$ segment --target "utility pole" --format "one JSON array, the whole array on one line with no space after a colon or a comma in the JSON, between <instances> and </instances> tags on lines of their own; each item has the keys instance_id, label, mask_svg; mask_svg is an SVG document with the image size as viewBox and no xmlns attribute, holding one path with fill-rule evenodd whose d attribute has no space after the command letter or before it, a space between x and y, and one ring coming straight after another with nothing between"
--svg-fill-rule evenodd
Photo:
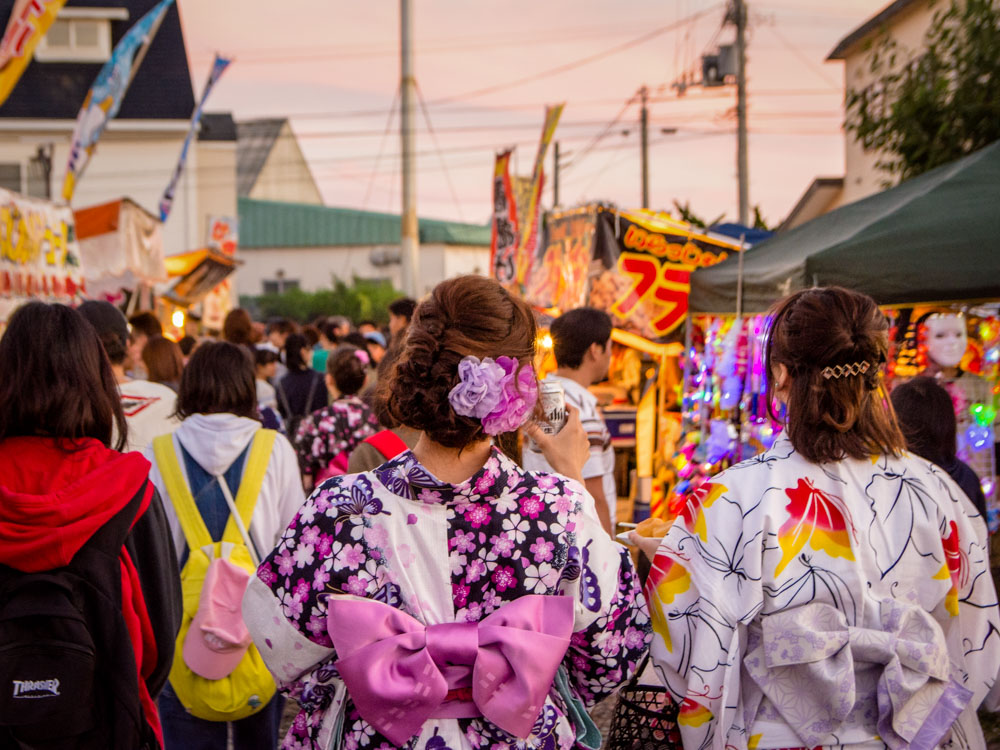
<instances>
[{"instance_id":1,"label":"utility pole","mask_svg":"<svg viewBox=\"0 0 1000 750\"><path fill-rule=\"evenodd\" d=\"M405 292L416 300L421 296L419 258L419 238L416 205L416 173L414 161L414 127L413 118L415 83L412 59L412 21L410 0L400 0L401 107L402 199L401 238L402 282Z\"/></svg>"},{"instance_id":2,"label":"utility pole","mask_svg":"<svg viewBox=\"0 0 1000 750\"><path fill-rule=\"evenodd\" d=\"M640 122L641 144L641 185L642 207L645 209L649 207L648 150L648 110L647 106L648 98L648 90L645 85L638 91L641 99Z\"/></svg>"},{"instance_id":3,"label":"utility pole","mask_svg":"<svg viewBox=\"0 0 1000 750\"><path fill-rule=\"evenodd\" d=\"M736 27L737 77L737 116L738 126L737 161L739 223L747 227L749 220L748 148L747 123L746 75L746 41L747 11L745 0L733 0L732 12L733 16L732 20Z\"/></svg>"},{"instance_id":4,"label":"utility pole","mask_svg":"<svg viewBox=\"0 0 1000 750\"><path fill-rule=\"evenodd\" d=\"M555 141L553 145L553 208L558 207L559 203L559 181L560 159L560 146L558 141Z\"/></svg>"}]
</instances>

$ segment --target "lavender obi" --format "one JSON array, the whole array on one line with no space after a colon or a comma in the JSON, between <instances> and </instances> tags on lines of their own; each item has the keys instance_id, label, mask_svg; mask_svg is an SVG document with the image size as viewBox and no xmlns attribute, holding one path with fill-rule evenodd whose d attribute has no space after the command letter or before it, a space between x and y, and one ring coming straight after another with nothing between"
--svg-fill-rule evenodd
<instances>
[{"instance_id":1,"label":"lavender obi","mask_svg":"<svg viewBox=\"0 0 1000 750\"><path fill-rule=\"evenodd\" d=\"M339 596L328 598L328 632L338 655L336 666L360 715L394 744L403 745L431 718L469 718L481 716L516 737L527 738L540 713L559 666L567 650L574 623L574 603L571 597L527 595L504 605L480 621L426 625L398 609L373 600Z\"/></svg>"},{"instance_id":2,"label":"lavender obi","mask_svg":"<svg viewBox=\"0 0 1000 750\"><path fill-rule=\"evenodd\" d=\"M751 628L744 669L781 715L807 746L838 744L837 735L844 723L860 713L872 716L872 728L890 749L937 747L973 695L957 681L958 672L952 665L941 626L921 607L898 600L884 600L878 603L878 621L873 627L849 626L843 611L819 601L762 617L760 628Z\"/></svg>"}]
</instances>

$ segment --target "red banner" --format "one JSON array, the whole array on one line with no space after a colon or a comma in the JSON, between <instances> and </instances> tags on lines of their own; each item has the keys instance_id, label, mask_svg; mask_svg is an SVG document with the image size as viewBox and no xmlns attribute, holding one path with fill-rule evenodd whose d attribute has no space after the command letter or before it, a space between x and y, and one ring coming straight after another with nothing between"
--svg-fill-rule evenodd
<instances>
[{"instance_id":1,"label":"red banner","mask_svg":"<svg viewBox=\"0 0 1000 750\"><path fill-rule=\"evenodd\" d=\"M509 164L512 151L509 150L498 155L496 159L493 181L493 212L490 263L490 274L508 289L517 289L517 258L519 231L517 208L513 195L509 170Z\"/></svg>"}]
</instances>

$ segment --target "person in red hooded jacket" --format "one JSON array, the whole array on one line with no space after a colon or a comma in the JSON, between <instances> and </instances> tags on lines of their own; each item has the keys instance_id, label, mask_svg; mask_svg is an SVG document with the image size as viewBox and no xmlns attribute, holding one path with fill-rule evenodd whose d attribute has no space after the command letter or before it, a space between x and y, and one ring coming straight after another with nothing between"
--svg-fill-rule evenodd
<instances>
[{"instance_id":1,"label":"person in red hooded jacket","mask_svg":"<svg viewBox=\"0 0 1000 750\"><path fill-rule=\"evenodd\" d=\"M7 579L66 568L91 539L114 521L132 523L118 556L120 565L107 564L106 570L120 569L120 582L111 574L102 589L121 593L120 608L128 643L109 644L118 652L127 649L121 663L130 664L129 645L133 654L135 674L104 674L104 679L132 686L139 699L137 740L112 733L102 745L109 748L150 747L163 740L155 701L168 676L181 617L181 598L175 555L165 514L154 486L148 479L150 464L140 453L120 453L127 440L127 427L112 370L95 330L77 311L62 305L30 302L11 315L0 345L0 565ZM124 709L114 703L107 712L113 725ZM87 623L100 631L107 623ZM0 740L6 730L0 725Z\"/></svg>"}]
</instances>

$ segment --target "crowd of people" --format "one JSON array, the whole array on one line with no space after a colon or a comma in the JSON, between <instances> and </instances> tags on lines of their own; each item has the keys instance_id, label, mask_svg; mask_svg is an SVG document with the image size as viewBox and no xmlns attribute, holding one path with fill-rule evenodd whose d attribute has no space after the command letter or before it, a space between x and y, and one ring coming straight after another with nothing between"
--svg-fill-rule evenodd
<instances>
[{"instance_id":1,"label":"crowd of people","mask_svg":"<svg viewBox=\"0 0 1000 750\"><path fill-rule=\"evenodd\" d=\"M1000 621L979 497L955 452L954 416L933 379L917 379L886 394L887 321L869 297L836 288L801 291L775 304L766 353L770 399L786 430L769 450L714 477L691 495L663 538L630 534L632 550L614 541L616 498L610 437L588 386L608 375L612 321L600 310L569 310L550 326L556 370L542 382L563 388L569 419L555 435L539 428L536 318L529 307L489 278L465 276L442 282L423 301L399 300L389 308L388 326L331 316L303 326L283 319L256 323L244 309L230 312L218 337L167 339L151 312L127 318L109 302L88 301L76 308L31 301L12 314L0 343L0 645L0 748L323 749L597 748L603 742L586 711L634 678L666 688L657 748L984 748L976 710L1000 706ZM649 558L648 575L636 569L638 549ZM286 735L278 737L283 715L293 714Z\"/></svg>"}]
</instances>

